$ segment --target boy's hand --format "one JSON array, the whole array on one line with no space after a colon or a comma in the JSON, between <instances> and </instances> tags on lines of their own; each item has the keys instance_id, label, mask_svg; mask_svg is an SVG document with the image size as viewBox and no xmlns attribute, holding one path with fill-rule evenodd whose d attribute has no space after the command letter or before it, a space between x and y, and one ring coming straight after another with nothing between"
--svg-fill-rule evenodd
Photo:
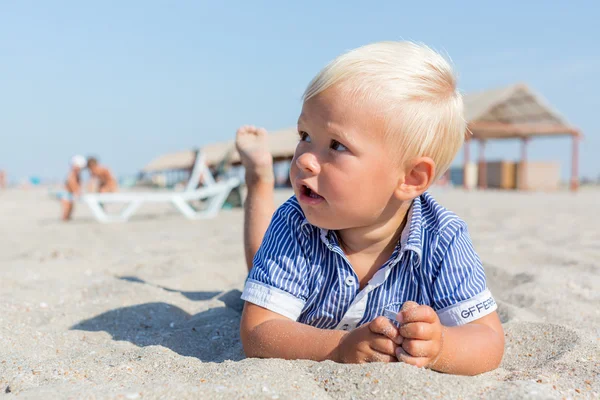
<instances>
[{"instance_id":1,"label":"boy's hand","mask_svg":"<svg viewBox=\"0 0 600 400\"><path fill-rule=\"evenodd\" d=\"M386 317L377 317L376 319L359 327L345 335L340 342L339 347L339 361L345 363L387 362L393 362L397 361L396 352L402 342L402 337L398 334L398 330Z\"/></svg>"},{"instance_id":2,"label":"boy's hand","mask_svg":"<svg viewBox=\"0 0 600 400\"><path fill-rule=\"evenodd\" d=\"M414 302L410 301L405 303L397 316L397 320L401 325L399 332L404 339L402 342L402 346L397 348L397 354L398 360L418 367L430 367L434 365L441 351L443 342L443 327L436 313L430 306L420 305Z\"/></svg>"}]
</instances>

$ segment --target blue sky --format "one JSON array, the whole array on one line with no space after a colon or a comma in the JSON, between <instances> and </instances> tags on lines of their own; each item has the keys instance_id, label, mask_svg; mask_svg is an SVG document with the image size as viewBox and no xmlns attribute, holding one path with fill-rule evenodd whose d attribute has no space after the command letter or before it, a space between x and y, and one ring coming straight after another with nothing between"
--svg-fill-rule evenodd
<instances>
[{"instance_id":1,"label":"blue sky","mask_svg":"<svg viewBox=\"0 0 600 400\"><path fill-rule=\"evenodd\" d=\"M600 2L582 1L552 5L545 1L464 2L456 2L344 1L313 1L289 2L267 1L143 1L38 1L0 2L0 165L14 180L33 175L61 179L65 174L69 158L76 153L97 155L119 175L133 174L156 155L232 138L238 125L252 123L274 130L295 125L301 105L300 97L308 81L323 65L342 52L373 41L407 39L425 43L451 56L459 75L459 89L469 92L525 81L586 135L581 151L581 175L596 177L600 174L600 111L600 67ZM563 177L569 174L570 143L568 139L542 139L531 142L530 155L534 160L560 160ZM489 157L515 159L519 154L519 143L493 143L488 146Z\"/></svg>"}]
</instances>

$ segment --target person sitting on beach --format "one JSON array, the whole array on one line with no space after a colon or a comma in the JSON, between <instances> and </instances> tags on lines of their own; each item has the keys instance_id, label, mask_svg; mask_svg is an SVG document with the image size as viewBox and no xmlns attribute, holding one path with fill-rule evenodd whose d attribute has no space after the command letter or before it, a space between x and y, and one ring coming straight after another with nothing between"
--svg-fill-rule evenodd
<instances>
[{"instance_id":1,"label":"person sitting on beach","mask_svg":"<svg viewBox=\"0 0 600 400\"><path fill-rule=\"evenodd\" d=\"M77 155L72 157L70 164L70 169L65 184L66 192L61 193L60 196L62 208L62 220L67 221L71 219L75 199L81 195L82 188L81 183L81 172L86 166L86 158L80 155Z\"/></svg>"},{"instance_id":2,"label":"person sitting on beach","mask_svg":"<svg viewBox=\"0 0 600 400\"><path fill-rule=\"evenodd\" d=\"M87 162L87 166L90 172L92 179L97 179L97 187L95 191L102 193L116 192L118 188L118 184L116 180L113 176L109 169L99 164L97 159L93 157L89 157Z\"/></svg>"},{"instance_id":3,"label":"person sitting on beach","mask_svg":"<svg viewBox=\"0 0 600 400\"><path fill-rule=\"evenodd\" d=\"M240 331L245 354L249 357L324 360L353 363L398 361L447 373L473 375L496 369L504 353L504 336L494 300L487 286L483 266L473 247L465 222L436 202L427 190L447 169L464 141L466 129L462 100L452 68L444 58L426 46L405 42L381 42L358 48L336 58L313 79L306 90L298 127L299 141L291 164L290 177L295 194L275 211L273 161L267 146L267 131L250 126L241 127L237 133L236 144L246 171L247 193L244 224L245 252L249 271L242 297L245 302Z\"/></svg>"}]
</instances>

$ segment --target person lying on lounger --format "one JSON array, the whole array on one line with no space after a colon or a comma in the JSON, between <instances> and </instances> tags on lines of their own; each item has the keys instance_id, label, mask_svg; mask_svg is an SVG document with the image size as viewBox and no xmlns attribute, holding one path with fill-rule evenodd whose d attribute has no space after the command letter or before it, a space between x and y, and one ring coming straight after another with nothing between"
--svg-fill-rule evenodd
<instances>
[{"instance_id":1,"label":"person lying on lounger","mask_svg":"<svg viewBox=\"0 0 600 400\"><path fill-rule=\"evenodd\" d=\"M91 178L97 180L97 186L94 191L102 193L116 192L118 188L118 184L111 172L107 167L100 165L97 159L93 157L89 157L87 161L87 166L90 172Z\"/></svg>"}]
</instances>

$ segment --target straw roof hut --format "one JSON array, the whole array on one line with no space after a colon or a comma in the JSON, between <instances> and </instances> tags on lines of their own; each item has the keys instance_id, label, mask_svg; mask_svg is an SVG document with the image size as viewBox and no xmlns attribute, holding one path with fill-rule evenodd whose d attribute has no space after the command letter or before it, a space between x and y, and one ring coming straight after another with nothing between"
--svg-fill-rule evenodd
<instances>
[{"instance_id":1,"label":"straw roof hut","mask_svg":"<svg viewBox=\"0 0 600 400\"><path fill-rule=\"evenodd\" d=\"M472 139L497 139L563 135L580 136L579 131L567 123L564 117L554 109L541 97L524 84L518 84L498 89L466 94L464 98L465 110L465 118L469 123L469 127L473 135Z\"/></svg>"},{"instance_id":2,"label":"straw roof hut","mask_svg":"<svg viewBox=\"0 0 600 400\"><path fill-rule=\"evenodd\" d=\"M479 186L485 188L486 184L485 178L486 174L485 151L486 143L491 140L521 139L521 164L527 164L527 147L531 139L537 137L551 137L568 136L572 138L571 190L578 189L579 143L583 136L579 130L571 125L538 94L532 90L526 85L521 83L498 89L464 95L465 115L469 130L466 134L464 153L465 172L470 158L470 142L476 139L479 143L479 175L480 179Z\"/></svg>"}]
</instances>

